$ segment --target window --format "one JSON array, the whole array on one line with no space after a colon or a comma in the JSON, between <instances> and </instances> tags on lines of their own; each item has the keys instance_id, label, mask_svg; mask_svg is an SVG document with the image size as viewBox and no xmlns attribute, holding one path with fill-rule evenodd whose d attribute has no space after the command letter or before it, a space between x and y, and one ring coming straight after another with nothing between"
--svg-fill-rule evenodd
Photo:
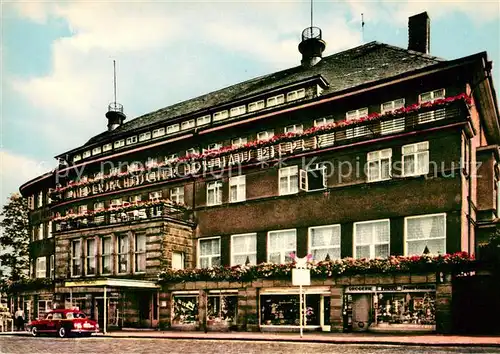
<instances>
[{"instance_id":1,"label":"window","mask_svg":"<svg viewBox=\"0 0 500 354\"><path fill-rule=\"evenodd\" d=\"M49 275L50 279L54 279L55 275L55 255L50 255L49 260Z\"/></svg>"},{"instance_id":2,"label":"window","mask_svg":"<svg viewBox=\"0 0 500 354\"><path fill-rule=\"evenodd\" d=\"M246 178L245 174L240 176L230 177L229 180L229 202L238 202L246 200Z\"/></svg>"},{"instance_id":3,"label":"window","mask_svg":"<svg viewBox=\"0 0 500 354\"><path fill-rule=\"evenodd\" d=\"M207 319L216 322L221 322L230 323L236 321L237 310L238 300L238 296L237 290L232 290L226 291L222 290L210 290L207 297Z\"/></svg>"},{"instance_id":4,"label":"window","mask_svg":"<svg viewBox=\"0 0 500 354\"><path fill-rule=\"evenodd\" d=\"M115 149L118 148L125 146L125 140L123 139L119 140L114 142L114 147Z\"/></svg>"},{"instance_id":5,"label":"window","mask_svg":"<svg viewBox=\"0 0 500 354\"><path fill-rule=\"evenodd\" d=\"M173 313L172 320L172 324L176 325L183 324L195 324L198 320L198 295L189 294L191 295L184 294L174 293L172 303Z\"/></svg>"},{"instance_id":6,"label":"window","mask_svg":"<svg viewBox=\"0 0 500 354\"><path fill-rule=\"evenodd\" d=\"M346 120L348 121L357 120L368 115L368 108L363 108L351 111L350 111L346 113ZM360 127L352 128L346 130L346 137L349 138L357 137L362 136L368 134L368 130L366 126L362 126Z\"/></svg>"},{"instance_id":7,"label":"window","mask_svg":"<svg viewBox=\"0 0 500 354\"><path fill-rule=\"evenodd\" d=\"M199 149L197 148L191 148L187 150L186 151L186 156L193 155L198 155L199 153Z\"/></svg>"},{"instance_id":8,"label":"window","mask_svg":"<svg viewBox=\"0 0 500 354\"><path fill-rule=\"evenodd\" d=\"M126 140L126 145L134 144L137 143L137 136L130 136L132 137L127 137Z\"/></svg>"},{"instance_id":9,"label":"window","mask_svg":"<svg viewBox=\"0 0 500 354\"><path fill-rule=\"evenodd\" d=\"M91 156L91 150L86 150L88 151L84 151L82 155L83 158L87 158Z\"/></svg>"},{"instance_id":10,"label":"window","mask_svg":"<svg viewBox=\"0 0 500 354\"><path fill-rule=\"evenodd\" d=\"M385 258L389 256L390 230L390 224L389 220L378 220L376 221L370 221L354 223L354 258Z\"/></svg>"},{"instance_id":11,"label":"window","mask_svg":"<svg viewBox=\"0 0 500 354\"><path fill-rule=\"evenodd\" d=\"M140 195L136 195L130 196L129 200L131 204L139 204L137 203L141 202L141 195L139 194Z\"/></svg>"},{"instance_id":12,"label":"window","mask_svg":"<svg viewBox=\"0 0 500 354\"><path fill-rule=\"evenodd\" d=\"M104 202L96 202L95 204L94 202L94 206L93 210L94 212L99 211L103 211L104 209Z\"/></svg>"},{"instance_id":13,"label":"window","mask_svg":"<svg viewBox=\"0 0 500 354\"><path fill-rule=\"evenodd\" d=\"M84 197L88 195L89 191L89 187L86 186L84 187L79 188L79 195L80 197Z\"/></svg>"},{"instance_id":14,"label":"window","mask_svg":"<svg viewBox=\"0 0 500 354\"><path fill-rule=\"evenodd\" d=\"M425 123L436 120L445 118L445 108L439 109L421 113L418 114L418 123ZM445 98L445 89L443 88L437 90L426 92L419 95L419 104L431 103L438 99L442 99Z\"/></svg>"},{"instance_id":15,"label":"window","mask_svg":"<svg viewBox=\"0 0 500 354\"><path fill-rule=\"evenodd\" d=\"M392 149L386 149L370 152L367 155L367 172L368 182L387 180L391 178L391 165Z\"/></svg>"},{"instance_id":16,"label":"window","mask_svg":"<svg viewBox=\"0 0 500 354\"><path fill-rule=\"evenodd\" d=\"M228 111L226 110L222 110L224 111L215 112L213 115L213 122L223 120L228 118Z\"/></svg>"},{"instance_id":17,"label":"window","mask_svg":"<svg viewBox=\"0 0 500 354\"><path fill-rule=\"evenodd\" d=\"M81 160L81 155L77 154L73 156L73 162L77 162L77 161Z\"/></svg>"},{"instance_id":18,"label":"window","mask_svg":"<svg viewBox=\"0 0 500 354\"><path fill-rule=\"evenodd\" d=\"M155 157L148 157L148 158L145 165L146 165L147 168L149 168L157 166L158 162L158 159Z\"/></svg>"},{"instance_id":19,"label":"window","mask_svg":"<svg viewBox=\"0 0 500 354\"><path fill-rule=\"evenodd\" d=\"M196 122L197 126L201 126L204 125L209 124L211 119L210 115L204 115L206 116L199 117Z\"/></svg>"},{"instance_id":20,"label":"window","mask_svg":"<svg viewBox=\"0 0 500 354\"><path fill-rule=\"evenodd\" d=\"M160 137L161 136L165 135L165 129L163 126L162 128L154 129L152 132L152 138ZM169 128L172 127L172 126L168 127L167 128L167 133L171 133L171 131L169 131ZM180 125L176 124L177 128ZM178 131L179 129L175 130Z\"/></svg>"},{"instance_id":21,"label":"window","mask_svg":"<svg viewBox=\"0 0 500 354\"><path fill-rule=\"evenodd\" d=\"M405 255L421 255L425 253L429 253L434 255L446 253L446 214L438 214L418 216L408 217L405 218Z\"/></svg>"},{"instance_id":22,"label":"window","mask_svg":"<svg viewBox=\"0 0 500 354\"><path fill-rule=\"evenodd\" d=\"M184 120L181 124L181 130L185 130L190 129L195 127L195 120L193 119L185 121Z\"/></svg>"},{"instance_id":23,"label":"window","mask_svg":"<svg viewBox=\"0 0 500 354\"><path fill-rule=\"evenodd\" d=\"M43 206L43 193L41 190L38 194L37 199L37 206L38 208Z\"/></svg>"},{"instance_id":24,"label":"window","mask_svg":"<svg viewBox=\"0 0 500 354\"><path fill-rule=\"evenodd\" d=\"M325 189L327 185L327 176L326 167L322 164L316 164L311 166L306 170L300 169L300 189L307 191L312 191Z\"/></svg>"},{"instance_id":25,"label":"window","mask_svg":"<svg viewBox=\"0 0 500 354\"><path fill-rule=\"evenodd\" d=\"M92 149L92 155L96 155L101 153L101 147L96 147Z\"/></svg>"},{"instance_id":26,"label":"window","mask_svg":"<svg viewBox=\"0 0 500 354\"><path fill-rule=\"evenodd\" d=\"M429 171L429 144L427 140L426 142L422 142L413 144L405 145L402 147L403 171L403 176L413 176L427 174Z\"/></svg>"},{"instance_id":27,"label":"window","mask_svg":"<svg viewBox=\"0 0 500 354\"><path fill-rule=\"evenodd\" d=\"M134 250L135 266L135 272L145 272L146 270L146 235L144 234L136 234L135 237L135 246Z\"/></svg>"},{"instance_id":28,"label":"window","mask_svg":"<svg viewBox=\"0 0 500 354\"><path fill-rule=\"evenodd\" d=\"M273 137L274 135L274 130L266 130L268 131L264 131L257 133L257 139L258 141L262 141L267 140Z\"/></svg>"},{"instance_id":29,"label":"window","mask_svg":"<svg viewBox=\"0 0 500 354\"><path fill-rule=\"evenodd\" d=\"M267 106L270 107L278 105L284 103L284 95L282 94L280 95L275 96L267 98Z\"/></svg>"},{"instance_id":30,"label":"window","mask_svg":"<svg viewBox=\"0 0 500 354\"><path fill-rule=\"evenodd\" d=\"M201 268L207 268L221 265L220 264L220 237L211 238L199 239L199 253L198 266Z\"/></svg>"},{"instance_id":31,"label":"window","mask_svg":"<svg viewBox=\"0 0 500 354\"><path fill-rule=\"evenodd\" d=\"M179 252L173 251L172 254L172 269L184 269L185 259L184 253L183 252Z\"/></svg>"},{"instance_id":32,"label":"window","mask_svg":"<svg viewBox=\"0 0 500 354\"><path fill-rule=\"evenodd\" d=\"M265 105L264 100L258 100L260 101L253 102L248 104L248 112L251 112L259 110L265 108Z\"/></svg>"},{"instance_id":33,"label":"window","mask_svg":"<svg viewBox=\"0 0 500 354\"><path fill-rule=\"evenodd\" d=\"M305 96L305 90L304 88L296 90L292 91L291 91L287 93L287 102L288 102L302 98L306 97Z\"/></svg>"},{"instance_id":34,"label":"window","mask_svg":"<svg viewBox=\"0 0 500 354\"><path fill-rule=\"evenodd\" d=\"M250 234L231 235L231 266L240 265L244 265L248 263L253 265L257 264L257 237L256 233L248 233Z\"/></svg>"},{"instance_id":35,"label":"window","mask_svg":"<svg viewBox=\"0 0 500 354\"><path fill-rule=\"evenodd\" d=\"M81 241L79 240L74 240L73 242L72 240L71 256L72 264L71 271L71 275L74 276L80 276L81 274Z\"/></svg>"},{"instance_id":36,"label":"window","mask_svg":"<svg viewBox=\"0 0 500 354\"><path fill-rule=\"evenodd\" d=\"M139 140L140 142L143 141L151 139L151 132L147 131L149 132L146 132L139 134Z\"/></svg>"},{"instance_id":37,"label":"window","mask_svg":"<svg viewBox=\"0 0 500 354\"><path fill-rule=\"evenodd\" d=\"M47 238L51 238L52 236L52 221L49 221L47 224Z\"/></svg>"},{"instance_id":38,"label":"window","mask_svg":"<svg viewBox=\"0 0 500 354\"><path fill-rule=\"evenodd\" d=\"M268 232L268 237L267 258L268 262L277 263L283 263L291 261L290 254L296 252L296 229L291 230L273 231Z\"/></svg>"},{"instance_id":39,"label":"window","mask_svg":"<svg viewBox=\"0 0 500 354\"><path fill-rule=\"evenodd\" d=\"M36 228L37 237L35 238L38 240L42 240L43 238L43 224L39 224Z\"/></svg>"},{"instance_id":40,"label":"window","mask_svg":"<svg viewBox=\"0 0 500 354\"><path fill-rule=\"evenodd\" d=\"M38 300L38 312L37 317L38 319L42 319L45 318L47 313L52 310L52 301L50 300Z\"/></svg>"},{"instance_id":41,"label":"window","mask_svg":"<svg viewBox=\"0 0 500 354\"><path fill-rule=\"evenodd\" d=\"M207 206L223 204L222 203L222 182L220 181L215 181L207 183Z\"/></svg>"},{"instance_id":42,"label":"window","mask_svg":"<svg viewBox=\"0 0 500 354\"><path fill-rule=\"evenodd\" d=\"M207 148L202 150L204 151L203 152L209 151L218 150L222 148L222 143L214 143L207 145Z\"/></svg>"},{"instance_id":43,"label":"window","mask_svg":"<svg viewBox=\"0 0 500 354\"><path fill-rule=\"evenodd\" d=\"M96 273L96 243L94 238L90 238L86 240L86 275L95 275Z\"/></svg>"},{"instance_id":44,"label":"window","mask_svg":"<svg viewBox=\"0 0 500 354\"><path fill-rule=\"evenodd\" d=\"M103 145L103 149L102 147L103 152L104 152L112 150L112 144L110 143Z\"/></svg>"},{"instance_id":45,"label":"window","mask_svg":"<svg viewBox=\"0 0 500 354\"><path fill-rule=\"evenodd\" d=\"M160 191L157 191L149 193L149 199L152 200L158 200L162 198L162 192Z\"/></svg>"},{"instance_id":46,"label":"window","mask_svg":"<svg viewBox=\"0 0 500 354\"><path fill-rule=\"evenodd\" d=\"M36 260L36 278L44 278L47 276L46 269L46 257L38 257Z\"/></svg>"},{"instance_id":47,"label":"window","mask_svg":"<svg viewBox=\"0 0 500 354\"><path fill-rule=\"evenodd\" d=\"M177 204L184 205L184 187L175 187L170 190L170 197L171 201Z\"/></svg>"},{"instance_id":48,"label":"window","mask_svg":"<svg viewBox=\"0 0 500 354\"><path fill-rule=\"evenodd\" d=\"M78 214L86 214L87 212L87 205L79 205L78 208Z\"/></svg>"},{"instance_id":49,"label":"window","mask_svg":"<svg viewBox=\"0 0 500 354\"><path fill-rule=\"evenodd\" d=\"M309 251L312 255L314 261L322 261L328 259L332 260L341 259L341 253L340 246L341 240L340 225L331 225L327 226L309 227Z\"/></svg>"},{"instance_id":50,"label":"window","mask_svg":"<svg viewBox=\"0 0 500 354\"><path fill-rule=\"evenodd\" d=\"M176 153L172 154L171 154L165 157L165 161L167 164L172 162L176 160L177 158L178 160L179 155Z\"/></svg>"},{"instance_id":51,"label":"window","mask_svg":"<svg viewBox=\"0 0 500 354\"><path fill-rule=\"evenodd\" d=\"M129 242L128 235L124 234L120 234L122 235L118 235L118 272L121 273L126 273L128 272L128 268L129 246Z\"/></svg>"},{"instance_id":52,"label":"window","mask_svg":"<svg viewBox=\"0 0 500 354\"><path fill-rule=\"evenodd\" d=\"M382 134L392 133L401 131L405 129L405 117L394 119L381 122L381 130ZM381 113L382 115L387 113L392 112L405 106L405 98L399 99L383 103L381 106Z\"/></svg>"},{"instance_id":53,"label":"window","mask_svg":"<svg viewBox=\"0 0 500 354\"><path fill-rule=\"evenodd\" d=\"M298 192L298 166L291 166L279 169L279 194L282 195L293 194Z\"/></svg>"},{"instance_id":54,"label":"window","mask_svg":"<svg viewBox=\"0 0 500 354\"><path fill-rule=\"evenodd\" d=\"M247 143L247 138L240 137L238 138L232 139L231 144L232 147L235 148L241 147Z\"/></svg>"},{"instance_id":55,"label":"window","mask_svg":"<svg viewBox=\"0 0 500 354\"><path fill-rule=\"evenodd\" d=\"M303 125L301 124L295 124L297 125L292 125L285 127L284 132L285 133L293 133L298 134L303 132Z\"/></svg>"},{"instance_id":56,"label":"window","mask_svg":"<svg viewBox=\"0 0 500 354\"><path fill-rule=\"evenodd\" d=\"M241 115L246 113L246 107L245 105L241 105L241 106L231 108L230 111L230 116L233 117Z\"/></svg>"},{"instance_id":57,"label":"window","mask_svg":"<svg viewBox=\"0 0 500 354\"><path fill-rule=\"evenodd\" d=\"M104 274L111 274L112 272L112 262L111 262L113 250L112 249L112 239L109 235L109 237L103 237L101 240L102 251L101 256L101 273Z\"/></svg>"},{"instance_id":58,"label":"window","mask_svg":"<svg viewBox=\"0 0 500 354\"><path fill-rule=\"evenodd\" d=\"M116 198L118 199L112 199L110 205L111 208L115 208L118 207L122 205L122 199L120 198Z\"/></svg>"},{"instance_id":59,"label":"window","mask_svg":"<svg viewBox=\"0 0 500 354\"><path fill-rule=\"evenodd\" d=\"M31 210L35 209L34 208L35 203L34 205L35 196L34 195L30 195L29 197L28 195L28 208Z\"/></svg>"}]
</instances>

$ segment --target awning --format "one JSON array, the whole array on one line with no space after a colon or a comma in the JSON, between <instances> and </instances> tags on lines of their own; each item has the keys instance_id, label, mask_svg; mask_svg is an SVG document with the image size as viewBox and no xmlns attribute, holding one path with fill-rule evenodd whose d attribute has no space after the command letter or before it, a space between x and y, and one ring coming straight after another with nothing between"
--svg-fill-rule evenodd
<instances>
[{"instance_id":1,"label":"awning","mask_svg":"<svg viewBox=\"0 0 500 354\"><path fill-rule=\"evenodd\" d=\"M83 280L65 281L64 286L67 287L117 287L133 288L152 289L157 289L161 287L152 281L131 279L109 278L105 278L103 279L89 279Z\"/></svg>"}]
</instances>

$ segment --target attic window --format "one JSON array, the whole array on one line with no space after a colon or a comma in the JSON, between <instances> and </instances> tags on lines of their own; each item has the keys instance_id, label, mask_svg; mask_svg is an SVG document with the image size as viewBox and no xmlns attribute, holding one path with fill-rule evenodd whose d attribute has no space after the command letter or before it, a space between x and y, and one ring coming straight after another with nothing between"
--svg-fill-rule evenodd
<instances>
[{"instance_id":1,"label":"attic window","mask_svg":"<svg viewBox=\"0 0 500 354\"><path fill-rule=\"evenodd\" d=\"M74 162L81 160L81 155L77 154L79 155L74 155L73 159L73 163Z\"/></svg>"},{"instance_id":2,"label":"attic window","mask_svg":"<svg viewBox=\"0 0 500 354\"><path fill-rule=\"evenodd\" d=\"M123 139L119 140L114 142L114 148L119 148L125 146L125 140Z\"/></svg>"},{"instance_id":3,"label":"attic window","mask_svg":"<svg viewBox=\"0 0 500 354\"><path fill-rule=\"evenodd\" d=\"M248 111L251 112L259 110L265 108L265 105L264 100L260 100L260 101L250 103L249 105L248 103Z\"/></svg>"},{"instance_id":4,"label":"attic window","mask_svg":"<svg viewBox=\"0 0 500 354\"><path fill-rule=\"evenodd\" d=\"M272 130L263 131L258 133L257 136L257 140L260 141L267 140L273 137L274 135L274 130L270 129Z\"/></svg>"},{"instance_id":5,"label":"attic window","mask_svg":"<svg viewBox=\"0 0 500 354\"><path fill-rule=\"evenodd\" d=\"M139 135L139 140L140 142L143 141L151 139L151 132L145 132L140 134Z\"/></svg>"},{"instance_id":6,"label":"attic window","mask_svg":"<svg viewBox=\"0 0 500 354\"><path fill-rule=\"evenodd\" d=\"M95 147L94 149L93 147L92 154L92 155L96 155L101 153L101 147Z\"/></svg>"},{"instance_id":7,"label":"attic window","mask_svg":"<svg viewBox=\"0 0 500 354\"><path fill-rule=\"evenodd\" d=\"M137 143L137 136L130 136L132 137L128 137L126 140L126 144L128 145Z\"/></svg>"},{"instance_id":8,"label":"attic window","mask_svg":"<svg viewBox=\"0 0 500 354\"><path fill-rule=\"evenodd\" d=\"M179 131L180 129L180 128L179 124L174 124L167 127L167 134L171 134ZM154 131L153 133L153 138L154 136Z\"/></svg>"},{"instance_id":9,"label":"attic window","mask_svg":"<svg viewBox=\"0 0 500 354\"><path fill-rule=\"evenodd\" d=\"M218 121L223 120L228 118L228 111L226 110L222 111L220 111L213 114L213 119L214 121Z\"/></svg>"},{"instance_id":10,"label":"attic window","mask_svg":"<svg viewBox=\"0 0 500 354\"><path fill-rule=\"evenodd\" d=\"M102 151L104 152L109 151L112 149L112 144L110 143L103 145Z\"/></svg>"},{"instance_id":11,"label":"attic window","mask_svg":"<svg viewBox=\"0 0 500 354\"><path fill-rule=\"evenodd\" d=\"M305 96L305 89L303 88L301 89L292 91L287 93L287 102L288 102L302 98L306 97Z\"/></svg>"},{"instance_id":12,"label":"attic window","mask_svg":"<svg viewBox=\"0 0 500 354\"><path fill-rule=\"evenodd\" d=\"M163 127L161 128L160 128L153 130L152 135L153 138L159 137L165 135L165 128Z\"/></svg>"},{"instance_id":13,"label":"attic window","mask_svg":"<svg viewBox=\"0 0 500 354\"><path fill-rule=\"evenodd\" d=\"M282 94L280 95L274 96L267 99L267 106L270 107L278 105L284 103L284 95Z\"/></svg>"},{"instance_id":14,"label":"attic window","mask_svg":"<svg viewBox=\"0 0 500 354\"><path fill-rule=\"evenodd\" d=\"M192 120L185 121L181 123L181 130L185 130L190 129L195 127L195 121L194 119L190 119Z\"/></svg>"},{"instance_id":15,"label":"attic window","mask_svg":"<svg viewBox=\"0 0 500 354\"><path fill-rule=\"evenodd\" d=\"M211 119L210 115L207 115L197 118L197 123L196 121L197 126L205 125L210 123L210 119Z\"/></svg>"},{"instance_id":16,"label":"attic window","mask_svg":"<svg viewBox=\"0 0 500 354\"><path fill-rule=\"evenodd\" d=\"M83 153L83 158L86 158L91 156L91 150L88 150Z\"/></svg>"},{"instance_id":17,"label":"attic window","mask_svg":"<svg viewBox=\"0 0 500 354\"><path fill-rule=\"evenodd\" d=\"M241 105L241 106L231 108L230 112L230 116L232 117L241 115L246 113L246 107L245 105Z\"/></svg>"}]
</instances>

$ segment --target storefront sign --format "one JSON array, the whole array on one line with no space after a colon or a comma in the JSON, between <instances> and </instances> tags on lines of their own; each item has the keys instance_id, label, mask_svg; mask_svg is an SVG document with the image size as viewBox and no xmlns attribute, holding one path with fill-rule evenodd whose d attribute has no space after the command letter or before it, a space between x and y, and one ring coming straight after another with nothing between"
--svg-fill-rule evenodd
<instances>
[{"instance_id":1,"label":"storefront sign","mask_svg":"<svg viewBox=\"0 0 500 354\"><path fill-rule=\"evenodd\" d=\"M435 284L421 284L415 285L411 285L398 285L376 286L349 286L345 288L345 293L376 293L410 292L436 292Z\"/></svg>"},{"instance_id":2,"label":"storefront sign","mask_svg":"<svg viewBox=\"0 0 500 354\"><path fill-rule=\"evenodd\" d=\"M310 284L310 270L308 269L292 269L292 284L295 286L309 286Z\"/></svg>"}]
</instances>

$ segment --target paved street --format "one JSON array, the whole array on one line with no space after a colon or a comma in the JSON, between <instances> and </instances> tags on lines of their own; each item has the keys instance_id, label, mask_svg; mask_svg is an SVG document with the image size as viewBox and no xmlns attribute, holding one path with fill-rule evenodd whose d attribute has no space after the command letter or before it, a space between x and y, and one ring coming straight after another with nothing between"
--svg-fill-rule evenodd
<instances>
[{"instance_id":1,"label":"paved street","mask_svg":"<svg viewBox=\"0 0 500 354\"><path fill-rule=\"evenodd\" d=\"M309 354L313 353L374 354L451 353L500 353L500 348L470 347L432 347L410 346L372 345L356 345L313 343L261 342L213 340L150 339L96 337L90 338L76 338L62 339L47 337L31 338L33 337L0 336L0 353L127 353L201 353L205 354L214 353L305 353Z\"/></svg>"}]
</instances>

